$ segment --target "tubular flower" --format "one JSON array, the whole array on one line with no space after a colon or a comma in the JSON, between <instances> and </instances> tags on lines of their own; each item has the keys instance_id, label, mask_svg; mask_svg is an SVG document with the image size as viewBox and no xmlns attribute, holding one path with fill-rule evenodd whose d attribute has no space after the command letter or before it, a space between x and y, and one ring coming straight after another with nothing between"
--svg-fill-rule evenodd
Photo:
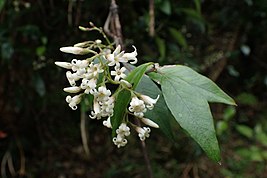
<instances>
[{"instance_id":1,"label":"tubular flower","mask_svg":"<svg viewBox=\"0 0 267 178\"><path fill-rule=\"evenodd\" d=\"M130 128L125 124L127 123L122 123L116 131L117 134L123 136L129 136L130 134Z\"/></svg>"},{"instance_id":2,"label":"tubular flower","mask_svg":"<svg viewBox=\"0 0 267 178\"><path fill-rule=\"evenodd\" d=\"M149 134L151 131L149 127L145 127L141 128L142 127L136 127L135 129L138 133L138 135L141 141L143 141L151 135Z\"/></svg>"},{"instance_id":3,"label":"tubular flower","mask_svg":"<svg viewBox=\"0 0 267 178\"><path fill-rule=\"evenodd\" d=\"M114 67L115 71L111 71L111 75L116 77L113 79L118 82L121 78L123 79L127 76L123 73L127 70L126 69L125 67L120 68L117 66Z\"/></svg>"},{"instance_id":4,"label":"tubular flower","mask_svg":"<svg viewBox=\"0 0 267 178\"><path fill-rule=\"evenodd\" d=\"M151 110L155 107L154 106L158 100L160 95L158 95L156 99L152 99L152 98L146 95L140 95L140 99L144 101L146 105L146 107L150 110Z\"/></svg>"},{"instance_id":5,"label":"tubular flower","mask_svg":"<svg viewBox=\"0 0 267 178\"><path fill-rule=\"evenodd\" d=\"M103 125L109 128L112 128L111 121L110 122L110 117L108 117L106 121L105 119L103 122Z\"/></svg>"},{"instance_id":6,"label":"tubular flower","mask_svg":"<svg viewBox=\"0 0 267 178\"><path fill-rule=\"evenodd\" d=\"M76 80L77 82L80 78L76 73L72 73L69 71L67 71L66 74L66 76L71 86L75 86L76 84Z\"/></svg>"},{"instance_id":7,"label":"tubular flower","mask_svg":"<svg viewBox=\"0 0 267 178\"><path fill-rule=\"evenodd\" d=\"M87 69L87 73L85 75L86 78L97 78L98 74L104 72L104 70L102 68L101 64L95 64L92 62Z\"/></svg>"},{"instance_id":8,"label":"tubular flower","mask_svg":"<svg viewBox=\"0 0 267 178\"><path fill-rule=\"evenodd\" d=\"M66 97L66 102L69 103L69 107L70 107L74 110L78 109L77 108L77 104L79 104L80 103L82 98L82 94L80 94L73 97L69 96Z\"/></svg>"},{"instance_id":9,"label":"tubular flower","mask_svg":"<svg viewBox=\"0 0 267 178\"><path fill-rule=\"evenodd\" d=\"M95 93L95 97L97 98L97 101L104 102L107 100L109 99L107 98L111 95L111 91L104 86L102 86L98 88L98 92Z\"/></svg>"},{"instance_id":10,"label":"tubular flower","mask_svg":"<svg viewBox=\"0 0 267 178\"><path fill-rule=\"evenodd\" d=\"M129 63L134 64L138 63L137 62L137 57L136 59L137 53L137 51L135 46L131 46L134 48L134 51L130 53L126 53L122 55L123 60L124 62L133 61Z\"/></svg>"},{"instance_id":11,"label":"tubular flower","mask_svg":"<svg viewBox=\"0 0 267 178\"><path fill-rule=\"evenodd\" d=\"M93 94L96 87L96 81L97 83L96 79L91 79L89 80L85 78L81 80L83 81L82 82L80 87L85 90L84 93L89 94L89 93Z\"/></svg>"},{"instance_id":12,"label":"tubular flower","mask_svg":"<svg viewBox=\"0 0 267 178\"><path fill-rule=\"evenodd\" d=\"M134 113L135 116L139 117L143 117L145 112L146 112L146 110L145 106L144 101L143 101L139 99L135 96L136 97L132 97L132 99L130 103L129 110L129 111Z\"/></svg>"},{"instance_id":13,"label":"tubular flower","mask_svg":"<svg viewBox=\"0 0 267 178\"><path fill-rule=\"evenodd\" d=\"M113 140L114 144L119 148L125 146L127 144L127 140L122 136L121 135L117 135L117 137L114 137Z\"/></svg>"},{"instance_id":14,"label":"tubular flower","mask_svg":"<svg viewBox=\"0 0 267 178\"><path fill-rule=\"evenodd\" d=\"M109 66L113 66L115 65L119 67L120 67L120 62L125 62L123 58L122 57L124 53L124 51L121 52L121 47L119 44L114 51L113 53L109 54L106 55L106 59L109 63L108 64Z\"/></svg>"},{"instance_id":15,"label":"tubular flower","mask_svg":"<svg viewBox=\"0 0 267 178\"><path fill-rule=\"evenodd\" d=\"M90 118L93 119L97 118L98 120L101 119L101 114L102 116L101 109L100 105L96 100L95 98L94 101L93 107L94 111L91 111L91 116L89 115Z\"/></svg>"}]
</instances>

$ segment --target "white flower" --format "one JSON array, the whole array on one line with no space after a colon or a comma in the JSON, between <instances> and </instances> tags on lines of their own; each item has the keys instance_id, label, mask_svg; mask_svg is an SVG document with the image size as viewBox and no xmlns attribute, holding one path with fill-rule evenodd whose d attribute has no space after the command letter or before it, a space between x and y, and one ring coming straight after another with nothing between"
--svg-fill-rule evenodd
<instances>
[{"instance_id":1,"label":"white flower","mask_svg":"<svg viewBox=\"0 0 267 178\"><path fill-rule=\"evenodd\" d=\"M94 91L96 87L96 81L97 83L96 79L93 79L89 80L85 78L83 80L82 78L81 88L86 90L84 92L84 93L88 94L90 93L92 94L96 91Z\"/></svg>"},{"instance_id":2,"label":"white flower","mask_svg":"<svg viewBox=\"0 0 267 178\"><path fill-rule=\"evenodd\" d=\"M143 141L151 135L149 134L151 131L149 127L142 127L144 128L139 127L135 127L135 129L138 133L138 135L141 141Z\"/></svg>"},{"instance_id":3,"label":"white flower","mask_svg":"<svg viewBox=\"0 0 267 178\"><path fill-rule=\"evenodd\" d=\"M123 50L121 53L121 47L119 44L114 51L113 53L109 54L106 55L106 59L109 63L108 64L109 66L113 66L115 65L119 67L120 67L120 62L125 62L123 58L122 57L124 53Z\"/></svg>"},{"instance_id":4,"label":"white flower","mask_svg":"<svg viewBox=\"0 0 267 178\"><path fill-rule=\"evenodd\" d=\"M127 144L127 140L123 137L121 135L117 135L117 137L114 137L113 140L114 144L117 145L118 148L125 146Z\"/></svg>"},{"instance_id":5,"label":"white flower","mask_svg":"<svg viewBox=\"0 0 267 178\"><path fill-rule=\"evenodd\" d=\"M76 82L74 82L80 79L80 78L76 73L72 73L69 71L67 71L66 74L66 76L71 86L75 86L76 84Z\"/></svg>"},{"instance_id":6,"label":"white flower","mask_svg":"<svg viewBox=\"0 0 267 178\"><path fill-rule=\"evenodd\" d=\"M97 92L95 92L95 96L97 99L97 101L103 102L107 101L110 95L111 95L111 91L104 86L100 86L102 87L99 87Z\"/></svg>"},{"instance_id":7,"label":"white flower","mask_svg":"<svg viewBox=\"0 0 267 178\"><path fill-rule=\"evenodd\" d=\"M137 62L137 57L136 59L137 53L137 51L135 46L133 46L134 50L134 51L130 53L126 53L122 55L122 57L124 61L124 62L133 61L129 63L134 64L138 63Z\"/></svg>"},{"instance_id":8,"label":"white flower","mask_svg":"<svg viewBox=\"0 0 267 178\"><path fill-rule=\"evenodd\" d=\"M114 111L113 112L115 98L113 96L111 97L107 97L109 98L105 101L104 102L102 101L99 102L101 106L102 116L103 117L107 117L107 116L111 117L112 116Z\"/></svg>"},{"instance_id":9,"label":"white flower","mask_svg":"<svg viewBox=\"0 0 267 178\"><path fill-rule=\"evenodd\" d=\"M87 54L91 52L92 51L88 49L75 46L76 47L72 46L68 46L70 47L62 47L61 46L60 51L67 53L69 53L79 55L83 55Z\"/></svg>"},{"instance_id":10,"label":"white flower","mask_svg":"<svg viewBox=\"0 0 267 178\"><path fill-rule=\"evenodd\" d=\"M117 66L114 67L115 71L111 71L111 75L116 77L115 78L115 79L113 80L118 81L122 78L122 79L126 77L127 76L123 73L127 70L126 69L125 67L120 68Z\"/></svg>"},{"instance_id":11,"label":"white flower","mask_svg":"<svg viewBox=\"0 0 267 178\"><path fill-rule=\"evenodd\" d=\"M152 98L146 95L140 95L140 97L145 103L147 108L151 110L153 109L154 105L158 100L160 95L158 95L156 99L152 99Z\"/></svg>"},{"instance_id":12,"label":"white flower","mask_svg":"<svg viewBox=\"0 0 267 178\"><path fill-rule=\"evenodd\" d=\"M100 105L96 100L95 98L94 101L93 107L94 111L91 111L91 115L88 116L92 119L93 119L97 118L98 120L101 119L102 114L101 111Z\"/></svg>"},{"instance_id":13,"label":"white flower","mask_svg":"<svg viewBox=\"0 0 267 178\"><path fill-rule=\"evenodd\" d=\"M125 124L127 123L121 123L121 124L117 130L116 131L117 134L123 136L129 136L130 134L130 128Z\"/></svg>"},{"instance_id":14,"label":"white flower","mask_svg":"<svg viewBox=\"0 0 267 178\"><path fill-rule=\"evenodd\" d=\"M69 103L69 107L70 107L74 110L78 109L77 108L77 104L79 104L80 103L82 98L82 94L80 94L73 97L69 96L66 97L66 102Z\"/></svg>"},{"instance_id":15,"label":"white flower","mask_svg":"<svg viewBox=\"0 0 267 178\"><path fill-rule=\"evenodd\" d=\"M111 121L110 122L110 117L108 117L106 121L105 119L103 122L103 125L109 128L112 128Z\"/></svg>"},{"instance_id":16,"label":"white flower","mask_svg":"<svg viewBox=\"0 0 267 178\"><path fill-rule=\"evenodd\" d=\"M72 64L67 62L55 62L56 65L63 68L67 69L71 69L72 68Z\"/></svg>"},{"instance_id":17,"label":"white flower","mask_svg":"<svg viewBox=\"0 0 267 178\"><path fill-rule=\"evenodd\" d=\"M146 112L146 110L145 106L144 101L143 101L139 99L135 96L133 97L132 98L132 99L130 103L129 110L129 111L134 113L135 116L139 117L143 117L145 112Z\"/></svg>"},{"instance_id":18,"label":"white flower","mask_svg":"<svg viewBox=\"0 0 267 178\"><path fill-rule=\"evenodd\" d=\"M72 66L72 70L75 72L76 72L77 75L81 77L82 75L86 73L86 67L88 66L89 62L86 60L81 60L73 59L71 62Z\"/></svg>"},{"instance_id":19,"label":"white flower","mask_svg":"<svg viewBox=\"0 0 267 178\"><path fill-rule=\"evenodd\" d=\"M98 74L104 72L104 70L102 68L101 64L95 64L92 62L87 69L87 74L86 72L85 77L89 79L92 78L97 78Z\"/></svg>"},{"instance_id":20,"label":"white flower","mask_svg":"<svg viewBox=\"0 0 267 178\"><path fill-rule=\"evenodd\" d=\"M158 128L159 128L158 124L157 124L153 121L149 119L145 118L140 118L141 121L145 124L151 127Z\"/></svg>"},{"instance_id":21,"label":"white flower","mask_svg":"<svg viewBox=\"0 0 267 178\"><path fill-rule=\"evenodd\" d=\"M69 87L62 89L66 92L71 93L77 93L81 91L81 88L76 86L72 86L74 87Z\"/></svg>"}]
</instances>

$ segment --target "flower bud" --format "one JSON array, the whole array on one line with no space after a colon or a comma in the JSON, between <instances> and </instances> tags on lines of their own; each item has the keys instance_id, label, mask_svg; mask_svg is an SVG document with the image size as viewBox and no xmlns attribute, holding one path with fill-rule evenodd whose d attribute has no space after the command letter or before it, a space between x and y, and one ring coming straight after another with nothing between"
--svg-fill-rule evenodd
<instances>
[{"instance_id":1,"label":"flower bud","mask_svg":"<svg viewBox=\"0 0 267 178\"><path fill-rule=\"evenodd\" d=\"M152 99L152 98L146 95L140 95L141 101L142 99L145 103L146 105L147 103L147 108L151 110L152 108L153 110L154 105L154 103L155 105L158 100L160 95L158 95L156 99Z\"/></svg>"},{"instance_id":2,"label":"flower bud","mask_svg":"<svg viewBox=\"0 0 267 178\"><path fill-rule=\"evenodd\" d=\"M55 62L55 66L56 65L63 68L67 69L71 69L72 68L72 64L67 62Z\"/></svg>"},{"instance_id":3,"label":"flower bud","mask_svg":"<svg viewBox=\"0 0 267 178\"><path fill-rule=\"evenodd\" d=\"M91 52L91 50L84 48L72 46L68 47L62 47L61 46L60 51L67 53L79 55L83 55L87 54Z\"/></svg>"},{"instance_id":4,"label":"flower bud","mask_svg":"<svg viewBox=\"0 0 267 178\"><path fill-rule=\"evenodd\" d=\"M145 124L151 127L158 128L159 128L159 125L157 124L153 121L149 119L145 118L140 118L141 121Z\"/></svg>"},{"instance_id":5,"label":"flower bud","mask_svg":"<svg viewBox=\"0 0 267 178\"><path fill-rule=\"evenodd\" d=\"M76 86L72 86L74 87L67 87L63 89L65 92L72 93L77 93L81 91L81 88Z\"/></svg>"}]
</instances>

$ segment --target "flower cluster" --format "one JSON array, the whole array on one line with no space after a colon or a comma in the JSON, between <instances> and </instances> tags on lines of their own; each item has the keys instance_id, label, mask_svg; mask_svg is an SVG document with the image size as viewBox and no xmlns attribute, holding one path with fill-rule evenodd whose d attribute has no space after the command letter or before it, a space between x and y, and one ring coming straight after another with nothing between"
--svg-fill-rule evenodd
<instances>
[{"instance_id":1,"label":"flower cluster","mask_svg":"<svg viewBox=\"0 0 267 178\"><path fill-rule=\"evenodd\" d=\"M136 92L131 89L132 84L127 81L127 69L121 65L125 63L136 64L137 62L137 51L135 47L133 52L127 53L121 50L121 46L119 44L113 52L110 50L110 46L106 46L102 44L101 40L97 40L93 42L90 41L77 44L73 46L59 48L63 52L78 55L91 55L90 57L83 60L73 59L69 62L54 62L58 66L67 69L66 76L70 86L63 89L66 92L73 94L75 96L67 96L66 101L70 107L74 110L78 109L77 105L88 95L93 96L92 110L89 116L92 119L96 119L98 120L103 119L103 125L109 128L112 128L112 117L114 112L114 106L116 103L116 97L118 93L118 89L114 93L106 87L112 85L117 85L117 88L122 88L129 90L132 96L128 109L125 112L125 118L122 118L122 122L116 130L116 136L112 139L115 145L119 148L125 146L128 142L126 138L130 135L130 127L127 126L128 122L138 134L139 138L143 141L148 138L151 130L148 126L158 128L159 126L151 120L144 117L145 112L148 110L152 110L154 106L159 98L159 96L155 99L150 98L150 97ZM141 127L134 124L128 120L127 113L132 115L146 125L146 127Z\"/></svg>"}]
</instances>

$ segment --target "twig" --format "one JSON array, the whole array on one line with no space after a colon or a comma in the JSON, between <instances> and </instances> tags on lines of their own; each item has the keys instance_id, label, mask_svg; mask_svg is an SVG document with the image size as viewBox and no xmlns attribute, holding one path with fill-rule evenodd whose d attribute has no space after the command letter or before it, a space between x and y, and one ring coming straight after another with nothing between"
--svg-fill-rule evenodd
<instances>
[{"instance_id":1,"label":"twig","mask_svg":"<svg viewBox=\"0 0 267 178\"><path fill-rule=\"evenodd\" d=\"M82 1L80 0L77 2L77 9L75 19L75 24L77 27L80 22L81 14L81 7Z\"/></svg>"},{"instance_id":2,"label":"twig","mask_svg":"<svg viewBox=\"0 0 267 178\"><path fill-rule=\"evenodd\" d=\"M15 177L16 173L15 168L14 170L14 165L12 160L12 156L9 152L8 160L7 161L9 170L12 177Z\"/></svg>"},{"instance_id":3,"label":"twig","mask_svg":"<svg viewBox=\"0 0 267 178\"><path fill-rule=\"evenodd\" d=\"M227 57L225 56L217 62L213 68L215 69L209 74L209 78L210 78L214 81L218 80L217 79L220 75L226 66L227 64ZM235 32L231 41L228 46L228 47L227 51L232 52L234 50L238 35L239 35L239 26L238 26L236 31Z\"/></svg>"},{"instance_id":4,"label":"twig","mask_svg":"<svg viewBox=\"0 0 267 178\"><path fill-rule=\"evenodd\" d=\"M4 155L1 162L1 177L3 178L7 178L6 171L6 166L8 158L8 156L9 152L7 151Z\"/></svg>"},{"instance_id":5,"label":"twig","mask_svg":"<svg viewBox=\"0 0 267 178\"><path fill-rule=\"evenodd\" d=\"M121 30L121 26L118 13L118 5L117 5L115 0L111 0L110 9L108 16L105 23L104 28L105 33L106 33L114 39L116 46L119 45L121 45L123 49L123 39Z\"/></svg>"},{"instance_id":6,"label":"twig","mask_svg":"<svg viewBox=\"0 0 267 178\"><path fill-rule=\"evenodd\" d=\"M17 144L19 151L21 160L20 158L20 168L18 172L20 176L24 176L26 173L25 165L26 161L24 152L23 147L21 144L22 143L18 140L17 139Z\"/></svg>"},{"instance_id":7,"label":"twig","mask_svg":"<svg viewBox=\"0 0 267 178\"><path fill-rule=\"evenodd\" d=\"M155 15L154 4L154 0L150 0L149 3L149 36L154 37L155 33Z\"/></svg>"},{"instance_id":8,"label":"twig","mask_svg":"<svg viewBox=\"0 0 267 178\"><path fill-rule=\"evenodd\" d=\"M68 9L68 25L71 26L72 26L72 19L73 5L73 0L69 0Z\"/></svg>"},{"instance_id":9,"label":"twig","mask_svg":"<svg viewBox=\"0 0 267 178\"><path fill-rule=\"evenodd\" d=\"M148 178L153 178L153 175L151 165L148 154L146 147L145 141L141 141L141 145L143 154L145 161L147 169ZM136 123L140 128L141 126L141 124L139 119L136 119Z\"/></svg>"},{"instance_id":10,"label":"twig","mask_svg":"<svg viewBox=\"0 0 267 178\"><path fill-rule=\"evenodd\" d=\"M80 124L81 136L84 150L87 157L91 156L90 155L90 150L88 144L88 135L86 127L86 115L84 109L81 109L81 120Z\"/></svg>"}]
</instances>

